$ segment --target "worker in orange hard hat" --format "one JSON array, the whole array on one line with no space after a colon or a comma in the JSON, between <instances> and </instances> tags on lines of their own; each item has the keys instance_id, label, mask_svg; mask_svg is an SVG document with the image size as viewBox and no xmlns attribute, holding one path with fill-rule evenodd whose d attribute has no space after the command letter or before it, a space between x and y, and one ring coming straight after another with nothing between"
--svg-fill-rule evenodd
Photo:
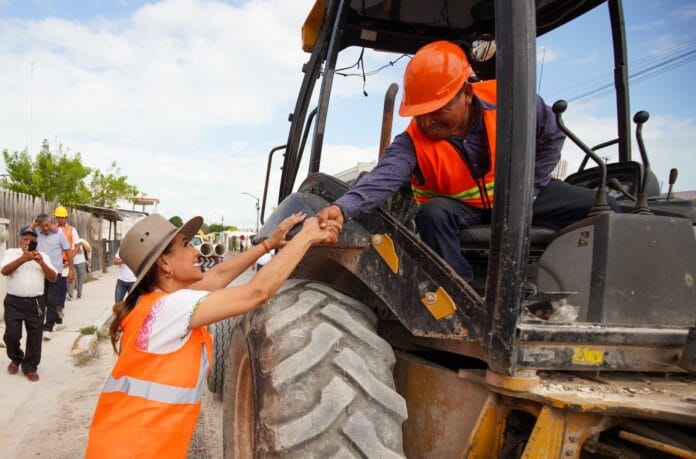
<instances>
[{"instance_id":1,"label":"worker in orange hard hat","mask_svg":"<svg viewBox=\"0 0 696 459\"><path fill-rule=\"evenodd\" d=\"M70 246L70 250L63 253L63 269L60 274L58 281L59 285L59 291L57 307L57 312L58 316L56 322L61 329L63 321L65 304L69 288L68 286L74 282L76 278L75 262L84 262L84 258L76 244L80 238L76 228L68 224L68 210L62 206L58 206L54 211L54 215L56 223L56 229L62 232L65 236ZM81 255L76 256L77 252Z\"/></svg>"},{"instance_id":2,"label":"worker in orange hard hat","mask_svg":"<svg viewBox=\"0 0 696 459\"><path fill-rule=\"evenodd\" d=\"M419 207L415 221L421 239L430 246L469 283L475 278L473 268L461 254L460 234L463 229L475 224L490 223L494 192L496 152L496 80L478 81L464 51L456 43L437 41L423 47L413 56L404 73L404 94L399 110L401 116L412 117L406 131L396 136L374 169L363 177L357 184L331 205L318 213L321 222L332 220L342 224L344 220L354 218L377 207L401 187L404 180L410 178L413 196ZM559 129L551 110L538 95L536 105L536 148L534 182L534 224L558 229L586 217L594 202L594 191L573 186L552 178L551 173L559 161L565 136Z\"/></svg>"}]
</instances>

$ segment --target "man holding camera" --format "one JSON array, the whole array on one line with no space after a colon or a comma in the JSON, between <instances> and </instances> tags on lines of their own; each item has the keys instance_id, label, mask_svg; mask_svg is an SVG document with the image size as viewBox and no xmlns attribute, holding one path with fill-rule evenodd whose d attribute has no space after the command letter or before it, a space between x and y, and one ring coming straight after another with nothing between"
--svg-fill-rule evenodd
<instances>
[{"instance_id":1,"label":"man holding camera","mask_svg":"<svg viewBox=\"0 0 696 459\"><path fill-rule=\"evenodd\" d=\"M44 297L44 281L56 282L57 274L47 254L36 250L37 232L32 226L25 226L20 231L20 247L8 249L0 265L0 272L7 277L7 294L4 301L4 312L5 328L4 341L7 350L7 354L11 361L7 368L8 373L16 374L21 366L22 371L30 381L39 381L37 369L41 357L42 335L46 307ZM21 350L22 322L27 330L26 353Z\"/></svg>"}]
</instances>

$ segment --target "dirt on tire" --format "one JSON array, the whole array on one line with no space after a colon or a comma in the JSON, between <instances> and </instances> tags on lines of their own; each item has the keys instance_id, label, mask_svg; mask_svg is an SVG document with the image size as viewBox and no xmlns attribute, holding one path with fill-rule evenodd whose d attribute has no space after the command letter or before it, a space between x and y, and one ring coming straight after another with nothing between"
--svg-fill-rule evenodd
<instances>
[{"instance_id":1,"label":"dirt on tire","mask_svg":"<svg viewBox=\"0 0 696 459\"><path fill-rule=\"evenodd\" d=\"M377 319L368 307L324 284L306 281L288 283L266 306L247 315L234 332L226 370L223 438L226 457L234 457L240 448L240 438L250 438L254 457L281 455L285 457L373 457L392 458L403 457L402 424L408 416L405 400L395 391L392 372L395 359L392 347L373 330ZM249 404L253 420L235 414L240 405L248 402L234 399L244 386L244 361L249 369L253 387L253 402Z\"/></svg>"}]
</instances>

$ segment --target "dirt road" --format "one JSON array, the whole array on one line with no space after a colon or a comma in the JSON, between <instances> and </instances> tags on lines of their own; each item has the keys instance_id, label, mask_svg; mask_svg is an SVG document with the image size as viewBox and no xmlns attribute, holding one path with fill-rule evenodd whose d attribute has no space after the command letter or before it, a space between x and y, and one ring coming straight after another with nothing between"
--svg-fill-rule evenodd
<instances>
[{"instance_id":1,"label":"dirt road","mask_svg":"<svg viewBox=\"0 0 696 459\"><path fill-rule=\"evenodd\" d=\"M61 374L56 378L45 378L37 384L23 381L25 388L34 392L17 411L17 415L8 422L0 436L0 458L36 458L71 459L83 457L89 426L99 393L115 361L109 342L104 340L99 344L99 356L83 366L75 366L68 355L64 360L41 365L60 368L60 372L53 372L45 367L44 374ZM204 395L203 408L188 457L192 459L217 459L222 457L221 426L221 403L207 390ZM5 395L3 404L12 402L11 396ZM21 375L7 376L22 379ZM67 333L64 339L71 339Z\"/></svg>"},{"instance_id":2,"label":"dirt road","mask_svg":"<svg viewBox=\"0 0 696 459\"><path fill-rule=\"evenodd\" d=\"M83 457L86 444L88 430L99 394L115 362L115 356L107 339L99 343L97 357L85 364L76 366L71 355L71 349L82 328L94 325L100 327L110 315L117 270L113 269L86 284L81 301L69 302L66 306L65 329L54 332L52 340L43 342L42 359L39 368L40 381L31 383L22 374L10 375L4 370L9 362L3 347L0 351L0 459L31 458L73 459ZM221 426L221 403L205 389L202 411L189 458L214 459L222 458ZM0 336L4 331L4 323L0 322Z\"/></svg>"}]
</instances>

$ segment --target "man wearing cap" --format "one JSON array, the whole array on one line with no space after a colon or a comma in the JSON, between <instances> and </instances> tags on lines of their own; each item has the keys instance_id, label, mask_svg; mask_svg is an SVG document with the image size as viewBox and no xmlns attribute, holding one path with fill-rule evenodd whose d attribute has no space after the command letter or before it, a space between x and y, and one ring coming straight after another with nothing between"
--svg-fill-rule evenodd
<instances>
[{"instance_id":1,"label":"man wearing cap","mask_svg":"<svg viewBox=\"0 0 696 459\"><path fill-rule=\"evenodd\" d=\"M399 111L399 115L412 117L406 131L396 136L375 167L333 204L317 214L321 222L332 220L339 224L374 209L400 188L405 179L410 178L413 195L419 207L415 220L421 239L438 253L466 282L471 282L474 276L472 267L461 254L459 237L462 230L472 225L490 223L493 204L496 152L496 81L474 82L474 73L464 52L457 44L438 40L421 48L407 66L404 77L404 96ZM533 223L537 225L558 229L586 217L594 202L594 191L573 186L552 178L551 173L559 161L565 136L558 127L551 110L538 95L536 105L536 151L535 158Z\"/></svg>"},{"instance_id":2,"label":"man wearing cap","mask_svg":"<svg viewBox=\"0 0 696 459\"><path fill-rule=\"evenodd\" d=\"M38 250L47 254L52 265L58 274L57 279L53 282L46 279L45 284L44 292L46 303L46 311L44 329L44 339L51 339L54 326L62 323L58 308L59 302L61 273L63 268L63 257L64 253L68 257L69 271L73 272L71 247L67 239L63 233L53 227L48 214L40 214L35 219L34 226L37 231L37 244Z\"/></svg>"},{"instance_id":3,"label":"man wearing cap","mask_svg":"<svg viewBox=\"0 0 696 459\"><path fill-rule=\"evenodd\" d=\"M56 281L57 273L46 253L36 250L37 235L34 228L27 226L20 229L20 248L8 248L0 265L0 272L7 277L7 294L4 300L4 314L5 326L4 341L8 356L11 361L7 368L8 373L16 374L21 366L22 371L30 381L39 381L37 369L41 357L42 331L45 312L44 281ZM22 326L23 322L27 331L26 352L21 349Z\"/></svg>"}]
</instances>

